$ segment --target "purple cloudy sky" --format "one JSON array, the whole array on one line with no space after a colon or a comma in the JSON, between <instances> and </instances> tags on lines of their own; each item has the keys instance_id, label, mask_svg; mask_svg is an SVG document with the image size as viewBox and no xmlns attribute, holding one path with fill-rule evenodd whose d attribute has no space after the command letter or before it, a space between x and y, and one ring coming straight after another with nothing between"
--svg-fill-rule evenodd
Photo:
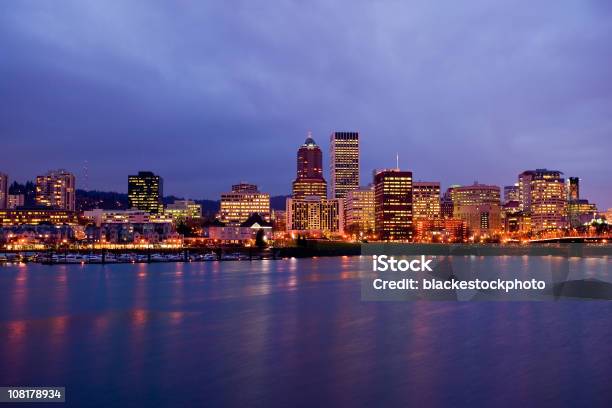
<instances>
[{"instance_id":1,"label":"purple cloudy sky","mask_svg":"<svg viewBox=\"0 0 612 408\"><path fill-rule=\"evenodd\" d=\"M127 191L127 174L148 168L164 176L166 193L201 198L214 198L236 181L249 180L272 194L288 194L295 171L295 153L309 129L325 152L324 166L328 167L328 134L333 130L359 130L362 135L362 183L368 183L372 168L393 166L397 150L401 167L413 170L415 179L440 180L443 184L480 182L504 185L513 183L521 170L539 167L555 168L582 179L582 194L603 208L612 207L610 156L612 149L612 4L609 0L499 1L484 0L435 2L430 0L266 1L4 1L0 2L0 170L21 182L51 168L66 167L82 179L84 160L89 161L89 188Z\"/></svg>"}]
</instances>

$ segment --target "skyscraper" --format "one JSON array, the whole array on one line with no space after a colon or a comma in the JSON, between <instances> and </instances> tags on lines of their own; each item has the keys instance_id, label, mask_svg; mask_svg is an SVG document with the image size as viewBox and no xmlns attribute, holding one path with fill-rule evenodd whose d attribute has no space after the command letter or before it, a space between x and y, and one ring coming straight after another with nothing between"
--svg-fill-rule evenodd
<instances>
[{"instance_id":1,"label":"skyscraper","mask_svg":"<svg viewBox=\"0 0 612 408\"><path fill-rule=\"evenodd\" d=\"M556 170L540 169L525 171L519 175L519 184L520 204L522 209L531 215L531 227L536 232L547 229L552 229L565 226L567 211L567 201L565 181L562 177L562 172Z\"/></svg>"},{"instance_id":2,"label":"skyscraper","mask_svg":"<svg viewBox=\"0 0 612 408\"><path fill-rule=\"evenodd\" d=\"M375 230L379 240L386 241L408 241L412 239L412 216L413 205L412 196L412 172L408 171L401 171L398 169L390 169L377 172L374 178L375 190Z\"/></svg>"},{"instance_id":3,"label":"skyscraper","mask_svg":"<svg viewBox=\"0 0 612 408\"><path fill-rule=\"evenodd\" d=\"M362 232L366 233L370 231L374 231L375 222L374 187L362 187L348 192L345 201L345 210L346 228L353 232Z\"/></svg>"},{"instance_id":4,"label":"skyscraper","mask_svg":"<svg viewBox=\"0 0 612 408\"><path fill-rule=\"evenodd\" d=\"M76 187L76 183L75 176L63 169L49 171L47 174L36 177L36 202L38 205L71 211L75 211Z\"/></svg>"},{"instance_id":5,"label":"skyscraper","mask_svg":"<svg viewBox=\"0 0 612 408\"><path fill-rule=\"evenodd\" d=\"M345 198L348 192L359 188L359 134L356 132L333 132L330 136L330 161L331 195L332 198Z\"/></svg>"},{"instance_id":6,"label":"skyscraper","mask_svg":"<svg viewBox=\"0 0 612 408\"><path fill-rule=\"evenodd\" d=\"M300 199L311 196L315 196L321 198L327 198L327 184L322 173L322 153L320 147L317 145L309 132L308 136L302 146L298 149L297 156L297 176L293 183L292 198Z\"/></svg>"},{"instance_id":7,"label":"skyscraper","mask_svg":"<svg viewBox=\"0 0 612 408\"><path fill-rule=\"evenodd\" d=\"M256 185L247 183L240 183L232 186L232 191L221 194L221 200L219 216L221 221L230 225L239 225L244 222L254 213L261 215L266 221L270 221L270 195L267 193L261 193Z\"/></svg>"},{"instance_id":8,"label":"skyscraper","mask_svg":"<svg viewBox=\"0 0 612 408\"><path fill-rule=\"evenodd\" d=\"M413 220L422 219L436 219L441 217L440 190L440 182L413 182L413 193L412 197L413 201Z\"/></svg>"},{"instance_id":9,"label":"skyscraper","mask_svg":"<svg viewBox=\"0 0 612 408\"><path fill-rule=\"evenodd\" d=\"M519 201L519 187L517 182L516 184L509 186L504 186L504 204L506 204L512 201Z\"/></svg>"},{"instance_id":10,"label":"skyscraper","mask_svg":"<svg viewBox=\"0 0 612 408\"><path fill-rule=\"evenodd\" d=\"M0 209L6 209L8 204L8 175L4 174L5 173L0 173Z\"/></svg>"},{"instance_id":11,"label":"skyscraper","mask_svg":"<svg viewBox=\"0 0 612 408\"><path fill-rule=\"evenodd\" d=\"M151 213L163 213L163 178L149 171L141 171L136 175L132 175L128 176L128 199L130 207Z\"/></svg>"}]
</instances>

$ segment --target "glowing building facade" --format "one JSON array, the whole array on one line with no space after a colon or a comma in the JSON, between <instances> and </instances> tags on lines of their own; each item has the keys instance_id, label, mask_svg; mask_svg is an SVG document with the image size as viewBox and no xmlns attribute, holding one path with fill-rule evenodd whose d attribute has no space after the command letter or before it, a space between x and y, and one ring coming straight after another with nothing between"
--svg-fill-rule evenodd
<instances>
[{"instance_id":1,"label":"glowing building facade","mask_svg":"<svg viewBox=\"0 0 612 408\"><path fill-rule=\"evenodd\" d=\"M375 227L375 212L374 187L364 187L347 192L345 203L345 221L346 229L352 232L365 232L363 233L374 231Z\"/></svg>"},{"instance_id":2,"label":"glowing building facade","mask_svg":"<svg viewBox=\"0 0 612 408\"><path fill-rule=\"evenodd\" d=\"M36 177L36 201L37 205L70 211L75 211L76 193L76 185L75 176L65 170L61 169L59 170L49 171L47 174Z\"/></svg>"},{"instance_id":3,"label":"glowing building facade","mask_svg":"<svg viewBox=\"0 0 612 408\"><path fill-rule=\"evenodd\" d=\"M567 196L565 182L560 171L543 169L536 169L523 172L519 176L519 185L520 203L521 207L524 211L529 213L531 220L531 227L533 231L538 232L543 230L561 228L566 225L567 213Z\"/></svg>"},{"instance_id":4,"label":"glowing building facade","mask_svg":"<svg viewBox=\"0 0 612 408\"><path fill-rule=\"evenodd\" d=\"M254 213L261 215L266 221L270 221L270 194L259 192L257 185L246 183L241 183L232 186L232 191L221 194L221 200L219 216L220 221L230 226L236 226L246 221Z\"/></svg>"},{"instance_id":5,"label":"glowing building facade","mask_svg":"<svg viewBox=\"0 0 612 408\"><path fill-rule=\"evenodd\" d=\"M343 199L328 199L311 196L303 199L288 198L286 202L287 231L292 232L305 233L312 236L321 236L331 234L341 234L344 230L344 221Z\"/></svg>"},{"instance_id":6,"label":"glowing building facade","mask_svg":"<svg viewBox=\"0 0 612 408\"><path fill-rule=\"evenodd\" d=\"M359 134L356 132L333 132L330 137L330 161L331 195L332 198L345 198L348 192L359 188Z\"/></svg>"},{"instance_id":7,"label":"glowing building facade","mask_svg":"<svg viewBox=\"0 0 612 408\"><path fill-rule=\"evenodd\" d=\"M413 189L412 197L413 201L413 218L415 221L419 219L434 219L441 218L440 182L413 182Z\"/></svg>"},{"instance_id":8,"label":"glowing building facade","mask_svg":"<svg viewBox=\"0 0 612 408\"><path fill-rule=\"evenodd\" d=\"M163 178L149 171L142 171L135 175L128 176L128 199L130 207L154 214L163 213Z\"/></svg>"},{"instance_id":9,"label":"glowing building facade","mask_svg":"<svg viewBox=\"0 0 612 408\"><path fill-rule=\"evenodd\" d=\"M454 217L462 219L466 222L471 233L477 235L490 235L499 232L501 228L500 187L498 186L474 183L473 185L453 187L451 194L454 206L453 211Z\"/></svg>"},{"instance_id":10,"label":"glowing building facade","mask_svg":"<svg viewBox=\"0 0 612 408\"><path fill-rule=\"evenodd\" d=\"M384 241L408 241L412 240L413 205L412 196L412 172L408 171L400 171L399 169L380 170L374 175L375 195L375 231L379 240Z\"/></svg>"},{"instance_id":11,"label":"glowing building facade","mask_svg":"<svg viewBox=\"0 0 612 408\"><path fill-rule=\"evenodd\" d=\"M309 134L303 145L298 149L297 156L297 176L293 183L292 194L292 198L299 199L314 196L321 198L327 198L327 184L322 173L322 153L320 148L309 133Z\"/></svg>"},{"instance_id":12,"label":"glowing building facade","mask_svg":"<svg viewBox=\"0 0 612 408\"><path fill-rule=\"evenodd\" d=\"M176 200L175 202L166 206L164 213L169 216L174 220L183 220L191 218L200 218L202 215L202 206L194 201L190 200Z\"/></svg>"}]
</instances>

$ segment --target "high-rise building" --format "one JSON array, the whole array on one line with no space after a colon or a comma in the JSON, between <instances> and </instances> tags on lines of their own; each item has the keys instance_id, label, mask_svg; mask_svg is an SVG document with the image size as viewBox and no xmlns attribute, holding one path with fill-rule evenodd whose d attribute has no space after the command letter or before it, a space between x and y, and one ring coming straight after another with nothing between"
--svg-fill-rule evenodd
<instances>
[{"instance_id":1,"label":"high-rise building","mask_svg":"<svg viewBox=\"0 0 612 408\"><path fill-rule=\"evenodd\" d=\"M449 187L443 195L440 201L441 213L442 218L453 218L453 207L454 207L452 199L452 193L454 188L459 186L454 184L453 186Z\"/></svg>"},{"instance_id":2,"label":"high-rise building","mask_svg":"<svg viewBox=\"0 0 612 408\"><path fill-rule=\"evenodd\" d=\"M231 226L237 226L246 221L252 214L256 213L262 216L268 223L270 220L270 195L267 193L261 193L256 185L245 183L240 183L232 186L232 191L221 194L221 200L219 216L220 221Z\"/></svg>"},{"instance_id":3,"label":"high-rise building","mask_svg":"<svg viewBox=\"0 0 612 408\"><path fill-rule=\"evenodd\" d=\"M413 182L413 191L412 195L413 205L413 218L415 221L419 219L432 219L441 218L440 182L420 182Z\"/></svg>"},{"instance_id":4,"label":"high-rise building","mask_svg":"<svg viewBox=\"0 0 612 408\"><path fill-rule=\"evenodd\" d=\"M348 192L359 188L359 132L333 132L330 137L330 161L331 195L332 198L345 198Z\"/></svg>"},{"instance_id":5,"label":"high-rise building","mask_svg":"<svg viewBox=\"0 0 612 408\"><path fill-rule=\"evenodd\" d=\"M0 173L0 209L6 209L8 205L8 191L9 193L8 175L4 174L5 173Z\"/></svg>"},{"instance_id":6,"label":"high-rise building","mask_svg":"<svg viewBox=\"0 0 612 408\"><path fill-rule=\"evenodd\" d=\"M469 229L473 234L480 235L489 235L499 231L501 227L500 190L499 186L480 184L476 182L472 185L466 186L454 187L451 193L454 207L453 212L455 217L465 220Z\"/></svg>"},{"instance_id":7,"label":"high-rise building","mask_svg":"<svg viewBox=\"0 0 612 408\"><path fill-rule=\"evenodd\" d=\"M520 204L522 209L530 214L532 229L537 232L542 230L559 228L564 227L567 215L567 196L565 182L560 171L543 169L525 171L519 175L519 184Z\"/></svg>"},{"instance_id":8,"label":"high-rise building","mask_svg":"<svg viewBox=\"0 0 612 408\"><path fill-rule=\"evenodd\" d=\"M161 176L156 175L152 172L148 171L141 171L136 175L132 175L128 176L128 196L129 206L143 211L156 214L163 213L163 180Z\"/></svg>"},{"instance_id":9,"label":"high-rise building","mask_svg":"<svg viewBox=\"0 0 612 408\"><path fill-rule=\"evenodd\" d=\"M504 186L504 204L514 201L518 202L519 200L519 187L517 182L516 184L509 186Z\"/></svg>"},{"instance_id":10,"label":"high-rise building","mask_svg":"<svg viewBox=\"0 0 612 408\"><path fill-rule=\"evenodd\" d=\"M36 201L37 205L55 208L63 210L75 211L76 193L76 183L75 176L63 169L49 171L47 174L36 177Z\"/></svg>"},{"instance_id":11,"label":"high-rise building","mask_svg":"<svg viewBox=\"0 0 612 408\"><path fill-rule=\"evenodd\" d=\"M374 230L375 226L375 215L374 192L373 186L369 186L353 190L347 193L345 201L345 221L346 228L352 232L362 232L366 233Z\"/></svg>"},{"instance_id":12,"label":"high-rise building","mask_svg":"<svg viewBox=\"0 0 612 408\"><path fill-rule=\"evenodd\" d=\"M293 183L292 198L299 199L312 196L323 198L327 198L327 184L323 176L322 169L322 153L320 147L317 145L309 132L308 136L302 146L298 149L297 156L297 176Z\"/></svg>"},{"instance_id":13,"label":"high-rise building","mask_svg":"<svg viewBox=\"0 0 612 408\"><path fill-rule=\"evenodd\" d=\"M379 240L384 241L411 241L413 233L412 228L413 217L412 213L413 209L412 192L412 172L408 171L401 171L398 169L380 170L374 177L375 193L375 230Z\"/></svg>"},{"instance_id":14,"label":"high-rise building","mask_svg":"<svg viewBox=\"0 0 612 408\"><path fill-rule=\"evenodd\" d=\"M288 198L286 202L287 231L292 232L302 232L316 236L343 233L344 229L343 199L329 199L311 196L301 199Z\"/></svg>"},{"instance_id":15,"label":"high-rise building","mask_svg":"<svg viewBox=\"0 0 612 408\"><path fill-rule=\"evenodd\" d=\"M576 201L580 199L579 188L579 181L580 181L578 177L569 177L567 180L567 189L568 198L567 196L568 201Z\"/></svg>"}]
</instances>

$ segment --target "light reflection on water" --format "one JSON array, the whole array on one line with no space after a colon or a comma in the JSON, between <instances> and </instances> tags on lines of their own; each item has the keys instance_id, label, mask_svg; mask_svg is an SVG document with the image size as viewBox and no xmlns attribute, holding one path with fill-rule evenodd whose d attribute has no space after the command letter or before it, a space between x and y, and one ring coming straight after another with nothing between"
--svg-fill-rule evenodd
<instances>
[{"instance_id":1,"label":"light reflection on water","mask_svg":"<svg viewBox=\"0 0 612 408\"><path fill-rule=\"evenodd\" d=\"M565 405L602 406L612 399L609 380L612 376L612 302L591 302L491 303L423 302L377 303L360 301L360 278L371 263L367 257L240 262L171 264L24 266L0 267L0 383L8 385L67 385L70 405L106 406L119 404L236 406L407 405L483 405L514 406L527 399L534 405ZM497 258L466 256L463 260L484 271L494 266L526 278L533 268L552 268L564 260L555 257L531 258L506 256ZM609 258L570 259L569 272L586 271L595 278L611 273ZM87 399L96 394L95 404Z\"/></svg>"}]
</instances>

